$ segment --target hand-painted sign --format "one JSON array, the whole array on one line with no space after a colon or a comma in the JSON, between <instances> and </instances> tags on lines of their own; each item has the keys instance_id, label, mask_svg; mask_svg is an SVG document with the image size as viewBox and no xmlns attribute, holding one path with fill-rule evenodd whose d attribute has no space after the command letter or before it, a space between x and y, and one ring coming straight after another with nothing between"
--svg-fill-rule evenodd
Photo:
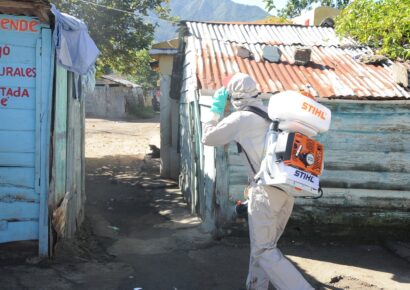
<instances>
[{"instance_id":1,"label":"hand-painted sign","mask_svg":"<svg viewBox=\"0 0 410 290\"><path fill-rule=\"evenodd\" d=\"M10 47L8 46L0 46L0 58L3 58L1 57L10 55Z\"/></svg>"},{"instance_id":2,"label":"hand-painted sign","mask_svg":"<svg viewBox=\"0 0 410 290\"><path fill-rule=\"evenodd\" d=\"M2 30L6 31L25 32L38 32L38 27L40 24L40 22L36 20L17 19L7 18L1 18L0 21L0 31Z\"/></svg>"},{"instance_id":3,"label":"hand-painted sign","mask_svg":"<svg viewBox=\"0 0 410 290\"><path fill-rule=\"evenodd\" d=\"M24 64L13 66L13 63L8 63L4 65L0 64L0 78L14 78L18 77L23 78L36 78L36 67L24 67ZM2 82L2 85L0 85L0 107L7 107L10 98L30 98L29 90L21 86L24 82L22 79L20 86L5 86L6 82ZM11 46L5 45L0 45L0 60L4 60L6 63L7 58L11 57L13 51Z\"/></svg>"},{"instance_id":4,"label":"hand-painted sign","mask_svg":"<svg viewBox=\"0 0 410 290\"><path fill-rule=\"evenodd\" d=\"M3 66L3 68L0 64L0 77L6 76L11 77L17 77L15 76L24 77L35 78L36 76L36 69L34 68L15 67L7 66Z\"/></svg>"}]
</instances>

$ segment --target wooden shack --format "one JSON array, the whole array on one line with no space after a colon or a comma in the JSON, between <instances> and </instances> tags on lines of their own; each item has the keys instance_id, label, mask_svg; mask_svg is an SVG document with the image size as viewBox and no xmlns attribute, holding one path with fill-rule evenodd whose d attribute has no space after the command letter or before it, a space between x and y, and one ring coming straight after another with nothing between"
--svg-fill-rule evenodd
<instances>
[{"instance_id":1,"label":"wooden shack","mask_svg":"<svg viewBox=\"0 0 410 290\"><path fill-rule=\"evenodd\" d=\"M50 5L47 1L35 0L31 1L0 1L0 153L0 243L28 240L39 240L39 255L47 255L51 253L52 246L58 239L72 237L77 228L81 225L84 215L85 192L84 187L84 98L74 93L74 74L60 67L55 61L55 52L52 36Z\"/></svg>"},{"instance_id":2,"label":"wooden shack","mask_svg":"<svg viewBox=\"0 0 410 290\"><path fill-rule=\"evenodd\" d=\"M121 118L132 117L139 108L150 107L152 106L151 102L152 98L144 96L144 92L141 86L118 76L112 75L104 75L96 81L95 90L86 96L86 117L107 118L111 118L116 119Z\"/></svg>"},{"instance_id":3,"label":"wooden shack","mask_svg":"<svg viewBox=\"0 0 410 290\"><path fill-rule=\"evenodd\" d=\"M262 98L268 99L273 93L288 90L308 89L321 102L333 111L331 130L318 139L325 144L325 171L322 177L324 197L317 200L297 199L293 217L294 221L337 225L407 227L410 223L410 172L409 161L410 115L409 88L397 84L392 77L392 61L381 64L363 64L356 60L358 55L372 53L369 48L357 46L353 41L338 38L332 28L291 25L264 25L248 23L212 23L187 21L181 23L181 38L180 59L174 66L174 76L181 76L172 85L171 98L179 99L179 114L171 118L179 118L180 186L193 212L200 214L207 229L218 229L233 222L235 202L244 198L243 193L247 180L244 164L238 153L235 144L217 148L205 146L201 143L202 124L207 118L214 91L222 86L222 78L238 71L249 74L256 80ZM295 48L310 47L312 59L305 65L296 65L294 58ZM279 61L271 62L264 58L263 51L266 46L276 47L282 53Z\"/></svg>"}]
</instances>

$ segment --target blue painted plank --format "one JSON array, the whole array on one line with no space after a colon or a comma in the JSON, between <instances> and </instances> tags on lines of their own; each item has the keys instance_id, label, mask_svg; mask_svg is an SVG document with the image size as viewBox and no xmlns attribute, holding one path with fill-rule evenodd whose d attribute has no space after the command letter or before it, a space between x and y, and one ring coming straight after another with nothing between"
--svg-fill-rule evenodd
<instances>
[{"instance_id":1,"label":"blue painted plank","mask_svg":"<svg viewBox=\"0 0 410 290\"><path fill-rule=\"evenodd\" d=\"M0 76L0 89L4 87L6 88L6 93L8 90L8 88L19 88L17 87L26 88L31 88L35 87L35 83L36 79L35 77L30 77L16 76L12 77L4 76ZM22 67L24 70L29 69L34 69L34 67L25 65L26 66L18 65L15 64L12 66L17 67ZM37 69L36 70L36 74L38 74ZM0 68L1 69L1 65ZM1 70L0 71L1 74Z\"/></svg>"},{"instance_id":2,"label":"blue painted plank","mask_svg":"<svg viewBox=\"0 0 410 290\"><path fill-rule=\"evenodd\" d=\"M347 130L361 132L391 132L395 133L406 132L410 132L410 125L407 121L410 117L410 113L393 113L385 114L381 113L363 114L342 113L332 114L331 130Z\"/></svg>"},{"instance_id":3,"label":"blue painted plank","mask_svg":"<svg viewBox=\"0 0 410 290\"><path fill-rule=\"evenodd\" d=\"M374 172L354 170L325 170L321 178L322 187L345 188L370 189L391 190L410 190L410 185L409 174L405 173L387 172Z\"/></svg>"},{"instance_id":4,"label":"blue painted plank","mask_svg":"<svg viewBox=\"0 0 410 290\"><path fill-rule=\"evenodd\" d=\"M33 121L35 118L35 112L36 111L32 110L8 109L10 110L2 110L0 116L0 130L8 131L6 130L15 131L35 131L35 125Z\"/></svg>"},{"instance_id":5,"label":"blue painted plank","mask_svg":"<svg viewBox=\"0 0 410 290\"><path fill-rule=\"evenodd\" d=\"M67 82L68 78L67 71L58 64L56 67L56 81L54 111L55 111L54 130L54 153L53 168L54 190L54 196L53 201L54 203L60 200L66 194L67 162L67 104L68 102L67 97L68 91Z\"/></svg>"},{"instance_id":6,"label":"blue painted plank","mask_svg":"<svg viewBox=\"0 0 410 290\"><path fill-rule=\"evenodd\" d=\"M1 101L0 120L0 164L4 167L0 167L0 219L33 219L28 222L2 222L0 230L0 242L35 239L39 239L39 227L43 233L39 254L44 254L44 247L47 243L43 238L48 238L43 232L48 232L48 214L47 209L48 177L47 173L48 161L48 151L43 149L48 147L50 138L49 105L51 97L49 93L51 84L52 76L51 34L49 28L45 34L42 28L47 27L37 20L29 17L17 17L1 14L0 19L9 19L13 22L27 23L31 21L36 27L36 32L9 32L4 26L6 22L2 21L2 30L0 30L0 49L7 45L10 49L10 53L0 56L0 97ZM46 48L41 51L41 38L46 38ZM40 170L43 184L40 198ZM38 220L41 214L42 218L40 228ZM40 202L42 206L42 213L40 209ZM44 123L42 128L40 122Z\"/></svg>"},{"instance_id":7,"label":"blue painted plank","mask_svg":"<svg viewBox=\"0 0 410 290\"><path fill-rule=\"evenodd\" d=\"M23 168L14 167L16 168L4 167L0 167L0 186L14 186L24 188L34 188L35 183L34 178L34 168L27 168L21 167Z\"/></svg>"},{"instance_id":8,"label":"blue painted plank","mask_svg":"<svg viewBox=\"0 0 410 290\"><path fill-rule=\"evenodd\" d=\"M14 109L27 109L34 110L35 108L35 88L26 88L28 93L29 97L4 97L8 98L7 103L4 105L0 105L0 115L3 110ZM1 90L0 92L0 100L4 98Z\"/></svg>"},{"instance_id":9,"label":"blue painted plank","mask_svg":"<svg viewBox=\"0 0 410 290\"><path fill-rule=\"evenodd\" d=\"M14 201L13 203L5 202L0 202L0 220L11 220L15 221L28 220L35 220L39 218L39 203L32 202L28 202Z\"/></svg>"},{"instance_id":10,"label":"blue painted plank","mask_svg":"<svg viewBox=\"0 0 410 290\"><path fill-rule=\"evenodd\" d=\"M10 66L10 64L24 64L28 65L32 67L35 66L35 53L34 46L32 47L21 46L21 44L14 44L12 45L3 43L3 40L0 40L0 50L2 53L2 65L0 68L0 73L2 72L1 68L4 66ZM4 50L7 55L4 55Z\"/></svg>"},{"instance_id":11,"label":"blue painted plank","mask_svg":"<svg viewBox=\"0 0 410 290\"><path fill-rule=\"evenodd\" d=\"M348 171L353 170L373 171L382 172L396 172L409 174L410 179L410 154L401 152L384 152L362 151L349 151L348 153L344 150L325 150L325 169L344 170Z\"/></svg>"},{"instance_id":12,"label":"blue painted plank","mask_svg":"<svg viewBox=\"0 0 410 290\"><path fill-rule=\"evenodd\" d=\"M35 142L34 138L35 136L35 131L26 131L22 132L16 131L0 131L0 140L7 140L0 142L0 152L5 153L35 153Z\"/></svg>"},{"instance_id":13,"label":"blue painted plank","mask_svg":"<svg viewBox=\"0 0 410 290\"><path fill-rule=\"evenodd\" d=\"M36 240L38 239L38 222L34 221L27 221L23 222L8 222L5 227L5 230L0 230L0 243L4 243L13 241Z\"/></svg>"},{"instance_id":14,"label":"blue painted plank","mask_svg":"<svg viewBox=\"0 0 410 290\"><path fill-rule=\"evenodd\" d=\"M35 180L41 180L41 171L43 165L41 161L41 131L42 109L42 97L41 99L42 91L41 87L42 83L41 77L43 72L41 57L42 54L41 49L41 41L42 40L38 39L36 45L36 69L37 73L36 82L36 117L35 122L36 126L35 135L35 151L36 155L35 165L36 163L35 170ZM35 191L41 196L40 184L36 182L35 187Z\"/></svg>"},{"instance_id":15,"label":"blue painted plank","mask_svg":"<svg viewBox=\"0 0 410 290\"><path fill-rule=\"evenodd\" d=\"M9 201L14 200L19 201L23 201L38 202L39 200L39 195L32 189L24 188L12 187L0 186L0 201Z\"/></svg>"},{"instance_id":16,"label":"blue painted plank","mask_svg":"<svg viewBox=\"0 0 410 290\"><path fill-rule=\"evenodd\" d=\"M1 14L0 19L4 19L2 23L2 33L10 33L15 35L20 35L25 38L39 38L42 28L47 27L47 25L42 23L37 19L32 17L22 16L15 16L13 15ZM15 25L18 25L18 28L16 29ZM30 27L32 29L26 29Z\"/></svg>"},{"instance_id":17,"label":"blue painted plank","mask_svg":"<svg viewBox=\"0 0 410 290\"><path fill-rule=\"evenodd\" d=\"M324 144L325 150L339 150L344 151L348 148L349 151L362 151L385 152L410 152L410 134L408 133L376 132L356 132L336 131L332 130L314 139L316 139Z\"/></svg>"},{"instance_id":18,"label":"blue painted plank","mask_svg":"<svg viewBox=\"0 0 410 290\"><path fill-rule=\"evenodd\" d=\"M15 33L2 31L2 36L0 41L0 45L18 45L22 47L30 48L34 48L36 44L37 38L38 37L32 37L28 36L23 38L17 38Z\"/></svg>"},{"instance_id":19,"label":"blue painted plank","mask_svg":"<svg viewBox=\"0 0 410 290\"><path fill-rule=\"evenodd\" d=\"M0 153L0 167L4 167L8 166L13 167L34 167L35 165L35 158L34 153Z\"/></svg>"},{"instance_id":20,"label":"blue painted plank","mask_svg":"<svg viewBox=\"0 0 410 290\"><path fill-rule=\"evenodd\" d=\"M52 81L54 78L52 69L54 66L54 49L50 29L42 29L42 39L40 56L38 53L39 43L37 43L37 60L39 60L41 54L41 62L36 64L40 64L42 73L41 78L41 94L37 95L39 100L41 96L41 153L40 151L41 158L40 162L41 166L41 170L40 174L41 178L40 197L39 235L39 255L44 256L48 255L49 249L49 220L47 200L48 200L50 170L49 166L50 162L50 149L51 113L51 109L52 89L53 85Z\"/></svg>"}]
</instances>

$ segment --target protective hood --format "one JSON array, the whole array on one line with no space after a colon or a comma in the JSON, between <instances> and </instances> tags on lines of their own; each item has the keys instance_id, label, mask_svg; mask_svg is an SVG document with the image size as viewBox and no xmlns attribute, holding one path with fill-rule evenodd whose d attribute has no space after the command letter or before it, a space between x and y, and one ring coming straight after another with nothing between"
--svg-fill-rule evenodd
<instances>
[{"instance_id":1,"label":"protective hood","mask_svg":"<svg viewBox=\"0 0 410 290\"><path fill-rule=\"evenodd\" d=\"M249 75L242 73L236 73L230 80L226 87L228 92L231 97L231 102L233 106L236 110L240 110L245 107L254 105L261 104L261 101L256 98L259 92L258 93L257 87L255 82Z\"/></svg>"}]
</instances>

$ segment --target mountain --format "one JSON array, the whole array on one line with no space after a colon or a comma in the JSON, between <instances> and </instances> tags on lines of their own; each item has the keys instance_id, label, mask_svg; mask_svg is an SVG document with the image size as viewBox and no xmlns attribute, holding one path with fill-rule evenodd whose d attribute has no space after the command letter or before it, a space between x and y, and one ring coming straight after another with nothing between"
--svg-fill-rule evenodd
<instances>
[{"instance_id":1,"label":"mountain","mask_svg":"<svg viewBox=\"0 0 410 290\"><path fill-rule=\"evenodd\" d=\"M245 5L236 3L230 0L170 0L171 16L178 16L182 20L207 21L252 21L264 19L270 15L259 7L255 6ZM174 26L165 21L158 20L158 27L156 28L155 41L159 42L171 39L177 37L177 26Z\"/></svg>"}]
</instances>

